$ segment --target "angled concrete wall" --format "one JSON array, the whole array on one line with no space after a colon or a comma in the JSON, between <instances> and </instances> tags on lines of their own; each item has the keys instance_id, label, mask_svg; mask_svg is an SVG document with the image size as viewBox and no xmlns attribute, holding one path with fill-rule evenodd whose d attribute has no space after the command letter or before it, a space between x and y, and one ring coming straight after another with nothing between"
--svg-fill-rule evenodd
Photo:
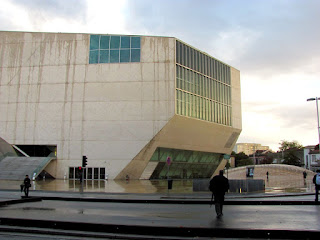
<instances>
[{"instance_id":1,"label":"angled concrete wall","mask_svg":"<svg viewBox=\"0 0 320 240\"><path fill-rule=\"evenodd\" d=\"M88 64L90 34L82 34L34 33L0 32L0 64L1 68L0 83L0 136L14 144L40 144L57 145L57 156L59 163L52 174L58 178L62 178L70 166L77 166L81 164L81 155L87 155L89 167L105 167L110 178L114 178L162 128L174 114L175 38L141 37L141 63L101 64Z\"/></svg>"},{"instance_id":2,"label":"angled concrete wall","mask_svg":"<svg viewBox=\"0 0 320 240\"><path fill-rule=\"evenodd\" d=\"M0 136L0 161L7 156L17 156L17 155L13 147L3 139Z\"/></svg>"}]
</instances>

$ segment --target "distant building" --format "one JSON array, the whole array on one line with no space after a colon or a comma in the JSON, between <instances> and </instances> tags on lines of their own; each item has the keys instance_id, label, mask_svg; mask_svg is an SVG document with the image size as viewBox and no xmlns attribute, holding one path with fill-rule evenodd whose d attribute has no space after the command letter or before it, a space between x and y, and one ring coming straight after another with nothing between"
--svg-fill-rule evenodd
<instances>
[{"instance_id":1,"label":"distant building","mask_svg":"<svg viewBox=\"0 0 320 240\"><path fill-rule=\"evenodd\" d=\"M258 165L261 164L268 164L272 163L272 158L269 157L272 152L271 150L257 150L254 154L250 154L249 157L249 158L253 160L253 163Z\"/></svg>"},{"instance_id":2,"label":"distant building","mask_svg":"<svg viewBox=\"0 0 320 240\"><path fill-rule=\"evenodd\" d=\"M305 146L303 150L304 154L304 167L312 171L317 171L315 170L320 169L320 154L318 149L315 149L316 146L312 145L310 146Z\"/></svg>"},{"instance_id":3,"label":"distant building","mask_svg":"<svg viewBox=\"0 0 320 240\"><path fill-rule=\"evenodd\" d=\"M237 143L234 149L235 152L238 153L243 152L248 156L254 153L258 150L269 150L269 146L261 146L261 144L251 143Z\"/></svg>"}]
</instances>

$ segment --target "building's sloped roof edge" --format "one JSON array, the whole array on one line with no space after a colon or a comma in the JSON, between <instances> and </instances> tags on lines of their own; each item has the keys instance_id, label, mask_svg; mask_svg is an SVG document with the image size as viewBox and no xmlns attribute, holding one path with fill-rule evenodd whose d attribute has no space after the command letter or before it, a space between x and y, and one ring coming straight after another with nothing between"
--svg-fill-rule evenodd
<instances>
[{"instance_id":1,"label":"building's sloped roof edge","mask_svg":"<svg viewBox=\"0 0 320 240\"><path fill-rule=\"evenodd\" d=\"M43 34L41 33L52 34L76 34L93 35L106 35L123 36L133 36L150 37L154 37L169 38L173 38L177 39L175 37L165 36L146 35L133 34L113 33L93 33L69 32L48 32L30 31L16 31L0 30L0 34L1 32L18 33L36 33Z\"/></svg>"}]
</instances>

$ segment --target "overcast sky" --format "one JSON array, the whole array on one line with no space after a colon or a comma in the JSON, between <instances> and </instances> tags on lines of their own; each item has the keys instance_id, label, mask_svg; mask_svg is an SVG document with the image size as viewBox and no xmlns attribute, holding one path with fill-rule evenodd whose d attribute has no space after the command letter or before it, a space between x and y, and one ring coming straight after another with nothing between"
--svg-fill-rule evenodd
<instances>
[{"instance_id":1,"label":"overcast sky","mask_svg":"<svg viewBox=\"0 0 320 240\"><path fill-rule=\"evenodd\" d=\"M238 142L259 143L278 151L280 140L297 141L303 145L316 145L318 141L316 102L306 102L307 98L320 97L320 1L315 0L181 0L26 0L1 0L0 17L0 30L5 31L77 32L82 33L123 34L166 36L175 37L240 70L241 78L242 111L243 129Z\"/></svg>"}]
</instances>

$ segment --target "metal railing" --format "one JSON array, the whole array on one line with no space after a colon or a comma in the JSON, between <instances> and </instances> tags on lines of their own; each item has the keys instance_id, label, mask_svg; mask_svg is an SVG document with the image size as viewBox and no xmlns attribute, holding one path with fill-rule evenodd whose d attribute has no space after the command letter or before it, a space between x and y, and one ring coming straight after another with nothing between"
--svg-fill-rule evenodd
<instances>
[{"instance_id":1,"label":"metal railing","mask_svg":"<svg viewBox=\"0 0 320 240\"><path fill-rule=\"evenodd\" d=\"M55 154L53 152L49 154L48 157L45 158L38 166L33 172L33 174L32 179L35 180L35 179L48 164L51 160L55 160L56 158Z\"/></svg>"}]
</instances>

